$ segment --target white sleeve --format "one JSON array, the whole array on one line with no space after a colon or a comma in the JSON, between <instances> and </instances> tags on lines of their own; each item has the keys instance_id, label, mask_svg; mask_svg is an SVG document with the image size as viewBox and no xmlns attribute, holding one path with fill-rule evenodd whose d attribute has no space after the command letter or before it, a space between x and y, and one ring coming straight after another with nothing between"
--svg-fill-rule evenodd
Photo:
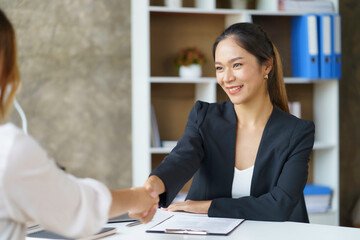
<instances>
[{"instance_id":1,"label":"white sleeve","mask_svg":"<svg viewBox=\"0 0 360 240\"><path fill-rule=\"evenodd\" d=\"M30 137L24 134L20 134L15 138L14 143L9 155L9 159L4 176L4 193L8 209L13 219L22 222L29 220L33 220L47 229L60 234L70 237L79 237L93 234L100 230L106 223L112 199L108 188L98 181L91 179L79 179L64 172L57 167L53 160L49 160L44 150Z\"/></svg>"}]
</instances>

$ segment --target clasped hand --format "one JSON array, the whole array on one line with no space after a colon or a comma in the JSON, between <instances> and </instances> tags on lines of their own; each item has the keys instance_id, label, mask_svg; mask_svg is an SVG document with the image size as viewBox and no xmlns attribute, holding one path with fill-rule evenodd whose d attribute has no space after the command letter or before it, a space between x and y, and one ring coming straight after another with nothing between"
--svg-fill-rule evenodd
<instances>
[{"instance_id":1,"label":"clasped hand","mask_svg":"<svg viewBox=\"0 0 360 240\"><path fill-rule=\"evenodd\" d=\"M146 223L150 221L153 217L158 207L159 198L156 194L148 192L144 187L135 187L137 188L133 188L129 189L134 192L133 193L134 198L132 200L138 203L133 206L133 207L129 209L129 216L134 218L138 218L141 222Z\"/></svg>"},{"instance_id":2,"label":"clasped hand","mask_svg":"<svg viewBox=\"0 0 360 240\"><path fill-rule=\"evenodd\" d=\"M211 204L211 200L205 201L198 201L186 200L188 201L174 203L167 207L168 208L163 208L164 210L169 211L182 211L194 213L198 213L207 214L209 208ZM150 176L144 184L144 188L150 196L154 197L158 197L161 194L165 192L165 186L161 179L159 177L152 175L154 176ZM141 213L131 213L131 217L141 218L142 214L146 215L146 211Z\"/></svg>"}]
</instances>

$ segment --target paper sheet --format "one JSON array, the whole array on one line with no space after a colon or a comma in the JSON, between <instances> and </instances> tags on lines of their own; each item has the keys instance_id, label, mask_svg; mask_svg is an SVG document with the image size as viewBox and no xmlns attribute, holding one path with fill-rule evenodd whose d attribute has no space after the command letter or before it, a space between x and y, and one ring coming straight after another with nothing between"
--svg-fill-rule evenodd
<instances>
[{"instance_id":1,"label":"paper sheet","mask_svg":"<svg viewBox=\"0 0 360 240\"><path fill-rule=\"evenodd\" d=\"M229 233L241 223L245 220L243 219L219 218L212 218L206 216L186 215L175 215L160 223L146 231L149 232L170 232L167 230L176 230L171 233L175 233L200 234L202 233L207 234L213 234L226 235Z\"/></svg>"}]
</instances>

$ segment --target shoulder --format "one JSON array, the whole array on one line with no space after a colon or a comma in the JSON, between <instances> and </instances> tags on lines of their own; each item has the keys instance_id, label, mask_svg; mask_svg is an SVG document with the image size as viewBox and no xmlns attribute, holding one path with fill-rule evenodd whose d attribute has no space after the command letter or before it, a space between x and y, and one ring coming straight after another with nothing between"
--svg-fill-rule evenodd
<instances>
[{"instance_id":1,"label":"shoulder","mask_svg":"<svg viewBox=\"0 0 360 240\"><path fill-rule=\"evenodd\" d=\"M284 127L309 128L314 128L314 124L312 121L300 119L296 117L295 116L285 112L276 107L274 107L273 113L271 117L272 123L272 124L277 125Z\"/></svg>"},{"instance_id":2,"label":"shoulder","mask_svg":"<svg viewBox=\"0 0 360 240\"><path fill-rule=\"evenodd\" d=\"M280 133L283 137L293 138L299 135L314 135L315 131L315 126L313 122L312 121L300 119L275 107L274 106L274 110L270 118L269 124L270 124L269 128L272 130L270 131L277 134Z\"/></svg>"},{"instance_id":3,"label":"shoulder","mask_svg":"<svg viewBox=\"0 0 360 240\"><path fill-rule=\"evenodd\" d=\"M7 124L0 125L0 141L1 151L1 155L6 159L15 144L16 139L20 136L24 135L24 133L17 127L13 124L11 123L5 123Z\"/></svg>"},{"instance_id":4,"label":"shoulder","mask_svg":"<svg viewBox=\"0 0 360 240\"><path fill-rule=\"evenodd\" d=\"M228 115L234 113L234 108L233 104L229 101L212 103L205 102L201 101L197 101L195 104L193 109L194 109L199 113L204 113L217 116L221 116Z\"/></svg>"},{"instance_id":5,"label":"shoulder","mask_svg":"<svg viewBox=\"0 0 360 240\"><path fill-rule=\"evenodd\" d=\"M3 160L1 163L6 170L4 175L13 176L20 174L21 171L27 171L27 169L34 169L40 166L47 161L47 154L35 140L30 136L26 134L17 127L11 123L6 126L2 126L0 129L0 142L1 146L5 146L0 150Z\"/></svg>"},{"instance_id":6,"label":"shoulder","mask_svg":"<svg viewBox=\"0 0 360 240\"><path fill-rule=\"evenodd\" d=\"M189 120L194 120L195 118L198 123L198 125L200 125L207 119L211 119L212 122L217 122L217 120L234 121L234 118L236 121L233 104L230 101L211 103L201 101L197 101L191 111L189 116Z\"/></svg>"}]
</instances>

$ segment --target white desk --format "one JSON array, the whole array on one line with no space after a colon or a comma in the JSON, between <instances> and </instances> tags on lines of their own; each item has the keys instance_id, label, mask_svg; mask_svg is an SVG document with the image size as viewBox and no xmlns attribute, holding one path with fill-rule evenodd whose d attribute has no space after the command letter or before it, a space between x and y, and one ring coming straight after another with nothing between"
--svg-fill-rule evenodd
<instances>
[{"instance_id":1,"label":"white desk","mask_svg":"<svg viewBox=\"0 0 360 240\"><path fill-rule=\"evenodd\" d=\"M106 240L117 239L125 239L130 240L134 239L149 240L161 240L166 239L173 240L184 239L188 240L192 239L199 240L207 239L242 240L306 240L360 240L360 229L343 227L339 227L323 225L288 222L276 222L254 221L245 221L227 236L216 236L206 235L207 236L192 235L146 233L145 231L159 222L171 215L176 213L171 213L158 210L153 220L149 223L145 225L143 224L131 227L126 227L126 223L122 223L108 224L107 226L117 227L117 234L105 238Z\"/></svg>"}]
</instances>

